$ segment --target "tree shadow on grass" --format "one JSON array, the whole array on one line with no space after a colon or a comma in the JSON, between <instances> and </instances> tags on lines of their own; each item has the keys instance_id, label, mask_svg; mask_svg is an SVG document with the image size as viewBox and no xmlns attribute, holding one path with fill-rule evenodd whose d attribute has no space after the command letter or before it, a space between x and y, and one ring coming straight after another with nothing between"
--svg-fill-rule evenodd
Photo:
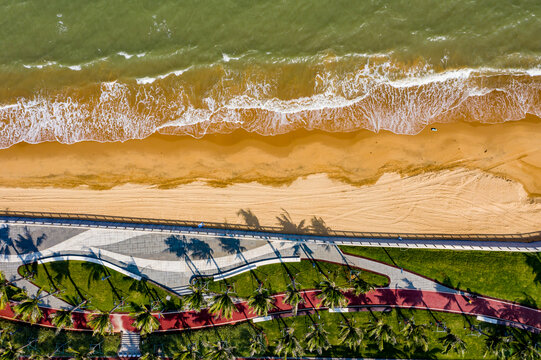
<instances>
[{"instance_id":1,"label":"tree shadow on grass","mask_svg":"<svg viewBox=\"0 0 541 360\"><path fill-rule=\"evenodd\" d=\"M522 293L524 297L520 299L517 299L517 302L522 305L536 309L538 309L538 305L536 301L531 295L527 294L524 292L522 292Z\"/></svg>"},{"instance_id":2,"label":"tree shadow on grass","mask_svg":"<svg viewBox=\"0 0 541 360\"><path fill-rule=\"evenodd\" d=\"M532 271L535 276L534 279L534 283L541 284L541 253L537 252L539 253L523 253L526 258L526 264L530 267Z\"/></svg>"},{"instance_id":3,"label":"tree shadow on grass","mask_svg":"<svg viewBox=\"0 0 541 360\"><path fill-rule=\"evenodd\" d=\"M92 282L106 281L110 287L114 296L121 302L123 298L120 294L117 289L114 285L111 280L112 275L106 266L100 264L96 264L91 262L84 262L80 265L88 271L88 281L87 285L89 289Z\"/></svg>"}]
</instances>

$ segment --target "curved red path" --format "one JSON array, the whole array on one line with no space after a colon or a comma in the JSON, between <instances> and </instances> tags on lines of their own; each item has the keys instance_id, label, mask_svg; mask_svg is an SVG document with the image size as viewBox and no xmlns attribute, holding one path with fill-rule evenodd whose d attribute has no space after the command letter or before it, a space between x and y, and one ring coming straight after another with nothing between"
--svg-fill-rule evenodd
<instances>
[{"instance_id":1,"label":"curved red path","mask_svg":"<svg viewBox=\"0 0 541 360\"><path fill-rule=\"evenodd\" d=\"M388 306L467 314L476 316L481 315L530 326L541 330L541 310L526 307L501 300L491 298L479 297L468 302L466 298L459 294L417 290L413 289L377 289L360 296L349 293L345 294L349 300L348 307L352 308L366 306ZM205 309L200 312L191 311L167 313L159 315L160 327L159 331L173 331L191 328L195 329L219 325L232 324L249 320L258 316L247 306L246 302L236 304L237 309L230 320L212 315ZM131 325L133 321L127 313L115 313L110 316L116 331L126 330L137 331ZM302 305L298 309L314 309L321 303L317 296L319 290L309 290L302 293L306 303ZM284 294L278 294L274 296L276 300L274 309L270 314L291 314L291 306L283 303ZM74 312L74 330L90 330L86 322L89 312ZM53 327L50 321L51 315L56 309L42 308L45 316L38 324L44 326ZM8 319L15 319L14 313L10 307L0 310L0 317Z\"/></svg>"}]
</instances>

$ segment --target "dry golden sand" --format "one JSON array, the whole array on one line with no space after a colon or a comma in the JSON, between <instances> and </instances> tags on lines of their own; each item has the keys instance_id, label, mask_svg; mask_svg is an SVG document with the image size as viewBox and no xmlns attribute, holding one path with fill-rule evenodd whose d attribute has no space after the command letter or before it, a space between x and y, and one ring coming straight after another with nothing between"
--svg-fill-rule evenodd
<instances>
[{"instance_id":1,"label":"dry golden sand","mask_svg":"<svg viewBox=\"0 0 541 360\"><path fill-rule=\"evenodd\" d=\"M272 225L283 207L290 212L294 220L320 215L332 228L373 231L424 232L527 232L541 229L541 155L541 121L535 117L520 121L494 125L484 125L464 123L437 125L437 133L427 129L417 136L401 136L386 132L375 134L365 131L348 134L328 134L317 132L298 132L278 137L259 137L239 132L229 135L209 136L199 140L183 137L154 136L145 140L106 144L88 142L71 145L52 143L34 145L20 144L0 152L0 185L0 207L14 210L57 211L234 222L240 221L236 213L240 208L251 209L263 224Z\"/></svg>"}]
</instances>

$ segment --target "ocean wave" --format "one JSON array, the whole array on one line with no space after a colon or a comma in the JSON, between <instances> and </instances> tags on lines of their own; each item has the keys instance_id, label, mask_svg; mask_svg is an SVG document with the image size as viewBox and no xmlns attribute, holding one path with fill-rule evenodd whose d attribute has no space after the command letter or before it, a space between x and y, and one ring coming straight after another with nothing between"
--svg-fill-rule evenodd
<instances>
[{"instance_id":1,"label":"ocean wave","mask_svg":"<svg viewBox=\"0 0 541 360\"><path fill-rule=\"evenodd\" d=\"M121 141L144 138L154 133L189 135L198 138L210 133L227 133L239 129L264 135L276 135L302 128L310 130L317 129L334 132L344 132L366 129L376 132L386 130L399 134L415 134L435 122L470 121L493 123L522 119L528 112L541 117L541 69L467 69L438 70L421 61L413 64L403 64L392 60L386 55L323 59L316 63L247 64L242 66L225 61L208 67L183 69L156 76L88 85L83 88L66 88L53 93L42 93L19 99L14 103L0 104L0 147L5 148L19 142L37 143L45 141L72 143L88 140L101 141Z\"/></svg>"},{"instance_id":2,"label":"ocean wave","mask_svg":"<svg viewBox=\"0 0 541 360\"><path fill-rule=\"evenodd\" d=\"M163 79L168 77L171 76L179 76L190 69L191 68L186 68L188 69L175 70L164 74L158 75L154 77L145 77L137 78L135 79L137 84L150 84L157 80Z\"/></svg>"}]
</instances>

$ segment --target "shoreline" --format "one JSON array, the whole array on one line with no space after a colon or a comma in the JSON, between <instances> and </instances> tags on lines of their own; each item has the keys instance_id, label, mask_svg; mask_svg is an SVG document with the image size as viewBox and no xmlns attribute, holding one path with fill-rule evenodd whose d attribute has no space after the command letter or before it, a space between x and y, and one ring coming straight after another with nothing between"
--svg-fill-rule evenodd
<instances>
[{"instance_id":1,"label":"shoreline","mask_svg":"<svg viewBox=\"0 0 541 360\"><path fill-rule=\"evenodd\" d=\"M256 136L242 132L225 135L210 135L202 139L159 135L123 143L83 143L64 145L56 143L20 144L0 152L0 161L4 170L0 175L0 207L9 210L83 213L238 223L241 219L236 212L251 209L262 225L276 225L277 217L286 209L295 223L313 216L321 217L332 229L379 232L458 233L513 233L539 231L541 226L541 145L532 134L541 134L541 120L533 116L521 121L490 125L463 123L433 125L438 131L427 129L417 136L398 135L387 132L374 133L367 131L335 134L301 131L274 137Z\"/></svg>"},{"instance_id":2,"label":"shoreline","mask_svg":"<svg viewBox=\"0 0 541 360\"><path fill-rule=\"evenodd\" d=\"M162 189L169 189L196 181L205 181L209 186L222 187L237 183L255 182L266 185L279 186L290 184L297 179L316 174L326 174L332 179L356 186L372 184L385 173L398 173L405 176L456 168L477 169L521 183L531 197L541 197L541 145L532 134L541 134L541 119L529 115L525 120L494 124L466 123L436 124L424 130L418 135L399 135L386 131L375 133L367 130L345 133L298 130L284 135L270 136L255 135L241 130L225 135L208 135L201 139L188 137L156 134L142 140L131 140L121 143L82 142L68 145L52 142L33 144L21 143L0 151L0 162L4 171L0 175L0 186L27 188L57 187L64 188L88 187L97 190L104 190L126 184L148 185Z\"/></svg>"}]
</instances>

